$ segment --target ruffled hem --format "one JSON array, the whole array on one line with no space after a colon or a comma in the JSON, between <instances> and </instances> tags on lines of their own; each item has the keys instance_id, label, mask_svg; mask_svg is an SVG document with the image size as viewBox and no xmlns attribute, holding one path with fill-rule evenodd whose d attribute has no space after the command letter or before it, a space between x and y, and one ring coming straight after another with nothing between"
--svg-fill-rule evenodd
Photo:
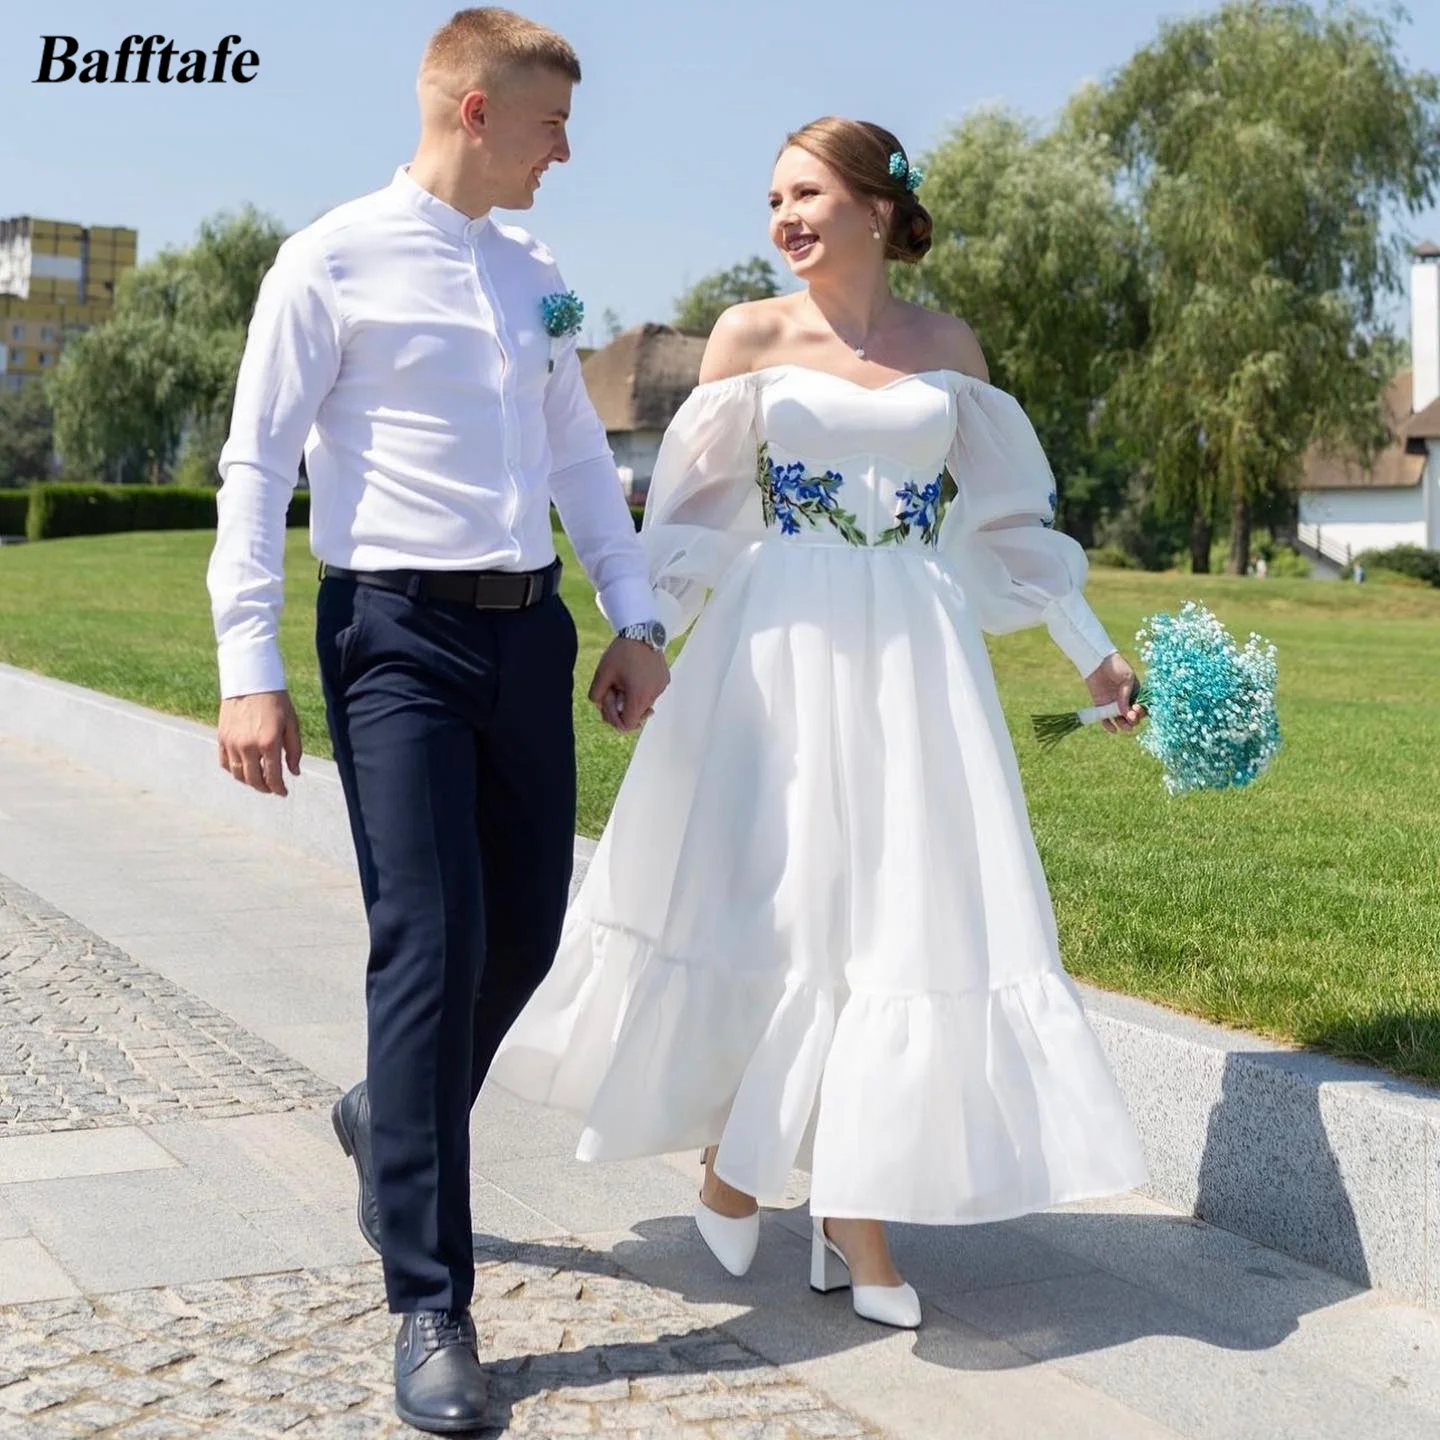
<instances>
[{"instance_id":1,"label":"ruffled hem","mask_svg":"<svg viewBox=\"0 0 1440 1440\"><path fill-rule=\"evenodd\" d=\"M717 1174L767 1204L778 1201L796 1164L811 1170L814 1213L926 1224L969 1224L1003 1220L1061 1203L1119 1193L1144 1182L1145 1167L1137 1136L1072 983L1062 970L1043 971L989 990L905 993L849 990L729 964L685 962L631 931L574 915L556 966L500 1049L492 1078L524 1098L569 1110L587 1121L576 1156L588 1161L629 1159L718 1143Z\"/></svg>"}]
</instances>

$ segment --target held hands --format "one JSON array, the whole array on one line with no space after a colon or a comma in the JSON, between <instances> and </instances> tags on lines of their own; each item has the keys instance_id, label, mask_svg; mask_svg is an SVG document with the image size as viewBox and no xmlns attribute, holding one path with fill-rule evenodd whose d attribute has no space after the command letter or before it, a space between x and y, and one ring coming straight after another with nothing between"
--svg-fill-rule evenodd
<instances>
[{"instance_id":1,"label":"held hands","mask_svg":"<svg viewBox=\"0 0 1440 1440\"><path fill-rule=\"evenodd\" d=\"M628 733L638 730L652 713L654 702L669 685L669 670L664 654L641 641L617 637L606 650L597 667L588 698L599 710L603 720L619 732Z\"/></svg>"},{"instance_id":2,"label":"held hands","mask_svg":"<svg viewBox=\"0 0 1440 1440\"><path fill-rule=\"evenodd\" d=\"M1136 687L1136 678L1132 668L1118 651L1111 653L1084 681L1096 705L1101 706L1114 702L1118 704L1120 713L1117 719L1100 721L1106 731L1112 733L1132 731L1145 715L1144 707L1131 704Z\"/></svg>"},{"instance_id":3,"label":"held hands","mask_svg":"<svg viewBox=\"0 0 1440 1440\"><path fill-rule=\"evenodd\" d=\"M299 721L286 691L258 693L222 700L218 724L219 765L237 780L258 791L283 797L287 794L281 762L282 753L292 775L299 775L302 750Z\"/></svg>"}]
</instances>

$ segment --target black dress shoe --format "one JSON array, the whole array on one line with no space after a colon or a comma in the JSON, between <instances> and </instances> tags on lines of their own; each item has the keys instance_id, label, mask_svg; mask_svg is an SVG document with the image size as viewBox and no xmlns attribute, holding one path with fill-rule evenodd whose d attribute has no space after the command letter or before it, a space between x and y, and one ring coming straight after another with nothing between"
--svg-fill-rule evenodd
<instances>
[{"instance_id":1,"label":"black dress shoe","mask_svg":"<svg viewBox=\"0 0 1440 1440\"><path fill-rule=\"evenodd\" d=\"M344 1153L353 1160L359 1181L357 1220L362 1236L377 1254L381 1253L379 1217L374 1185L371 1140L370 1112L366 1083L362 1081L345 1094L332 1108L332 1124Z\"/></svg>"},{"instance_id":2,"label":"black dress shoe","mask_svg":"<svg viewBox=\"0 0 1440 1440\"><path fill-rule=\"evenodd\" d=\"M417 1311L404 1315L395 1344L395 1410L400 1419L419 1430L442 1435L481 1429L486 1418L489 1395L485 1375L479 1361L476 1330L468 1312L456 1316L444 1311Z\"/></svg>"}]
</instances>

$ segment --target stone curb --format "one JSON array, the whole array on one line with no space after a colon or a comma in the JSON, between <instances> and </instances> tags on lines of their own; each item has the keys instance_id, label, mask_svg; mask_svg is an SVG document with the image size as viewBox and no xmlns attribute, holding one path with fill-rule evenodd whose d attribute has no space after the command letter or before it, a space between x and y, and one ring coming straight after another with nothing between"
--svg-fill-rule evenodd
<instances>
[{"instance_id":1,"label":"stone curb","mask_svg":"<svg viewBox=\"0 0 1440 1440\"><path fill-rule=\"evenodd\" d=\"M1169 1012L1143 1002L1082 987L1087 1010L1139 1125L1151 1171L1148 1193L1161 1202L1271 1248L1405 1300L1440 1310L1440 1093L1378 1070L1284 1047ZM270 837L276 844L349 869L353 856L341 790L333 762L307 757L286 801L246 791L218 769L213 729L0 664L0 736L42 746L117 782L190 807L206 818ZM577 870L588 862L595 844L577 836Z\"/></svg>"}]
</instances>

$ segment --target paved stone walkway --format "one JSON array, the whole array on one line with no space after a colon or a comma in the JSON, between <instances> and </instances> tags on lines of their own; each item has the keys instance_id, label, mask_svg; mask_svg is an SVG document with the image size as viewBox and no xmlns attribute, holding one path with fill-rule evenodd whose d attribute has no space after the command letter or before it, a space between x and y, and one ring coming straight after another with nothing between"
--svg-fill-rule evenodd
<instances>
[{"instance_id":1,"label":"paved stone walkway","mask_svg":"<svg viewBox=\"0 0 1440 1440\"><path fill-rule=\"evenodd\" d=\"M0 1137L203 1117L209 1119L281 1111L334 1100L337 1089L218 1011L143 966L36 895L0 876Z\"/></svg>"},{"instance_id":2,"label":"paved stone walkway","mask_svg":"<svg viewBox=\"0 0 1440 1440\"><path fill-rule=\"evenodd\" d=\"M353 873L0 735L0 876L0 991L0 1440L112 1434L235 1437L401 1434L388 1395L392 1336L375 1261L356 1232L353 1171L329 1131L328 1099L363 1070L365 933ZM766 1211L754 1270L736 1281L710 1262L694 1231L695 1153L594 1167L575 1163L578 1122L486 1088L472 1123L472 1196L481 1270L476 1319L496 1378L494 1424L518 1435L608 1434L729 1440L856 1434L927 1440L1440 1440L1440 1322L1133 1194L975 1228L893 1227L896 1262L919 1288L927 1317L918 1335L886 1331L854 1317L847 1296L809 1292L806 1177L796 1174L782 1206Z\"/></svg>"},{"instance_id":3,"label":"paved stone walkway","mask_svg":"<svg viewBox=\"0 0 1440 1440\"><path fill-rule=\"evenodd\" d=\"M371 1261L0 1307L0 1436L34 1440L111 1435L136 1440L197 1436L369 1437L413 1433L393 1415L390 1354L396 1323L385 1308L379 1263ZM0 1183L17 1136L328 1107L338 1089L12 881L0 876ZM858 1422L717 1330L675 1297L623 1277L616 1265L573 1242L543 1247L498 1241L479 1251L474 1311L494 1394L489 1433L537 1436L612 1434L766 1440L867 1434Z\"/></svg>"},{"instance_id":4,"label":"paved stone walkway","mask_svg":"<svg viewBox=\"0 0 1440 1440\"><path fill-rule=\"evenodd\" d=\"M396 1322L385 1312L378 1263L217 1281L0 1309L0 1435L25 1440L104 1436L151 1440L196 1436L378 1437L414 1433L392 1415L389 1354ZM578 1246L505 1245L478 1257L475 1314L494 1392L489 1433L534 1436L708 1437L712 1440L794 1440L871 1434L857 1421L703 1321L672 1297L623 1277L612 1264Z\"/></svg>"}]
</instances>

